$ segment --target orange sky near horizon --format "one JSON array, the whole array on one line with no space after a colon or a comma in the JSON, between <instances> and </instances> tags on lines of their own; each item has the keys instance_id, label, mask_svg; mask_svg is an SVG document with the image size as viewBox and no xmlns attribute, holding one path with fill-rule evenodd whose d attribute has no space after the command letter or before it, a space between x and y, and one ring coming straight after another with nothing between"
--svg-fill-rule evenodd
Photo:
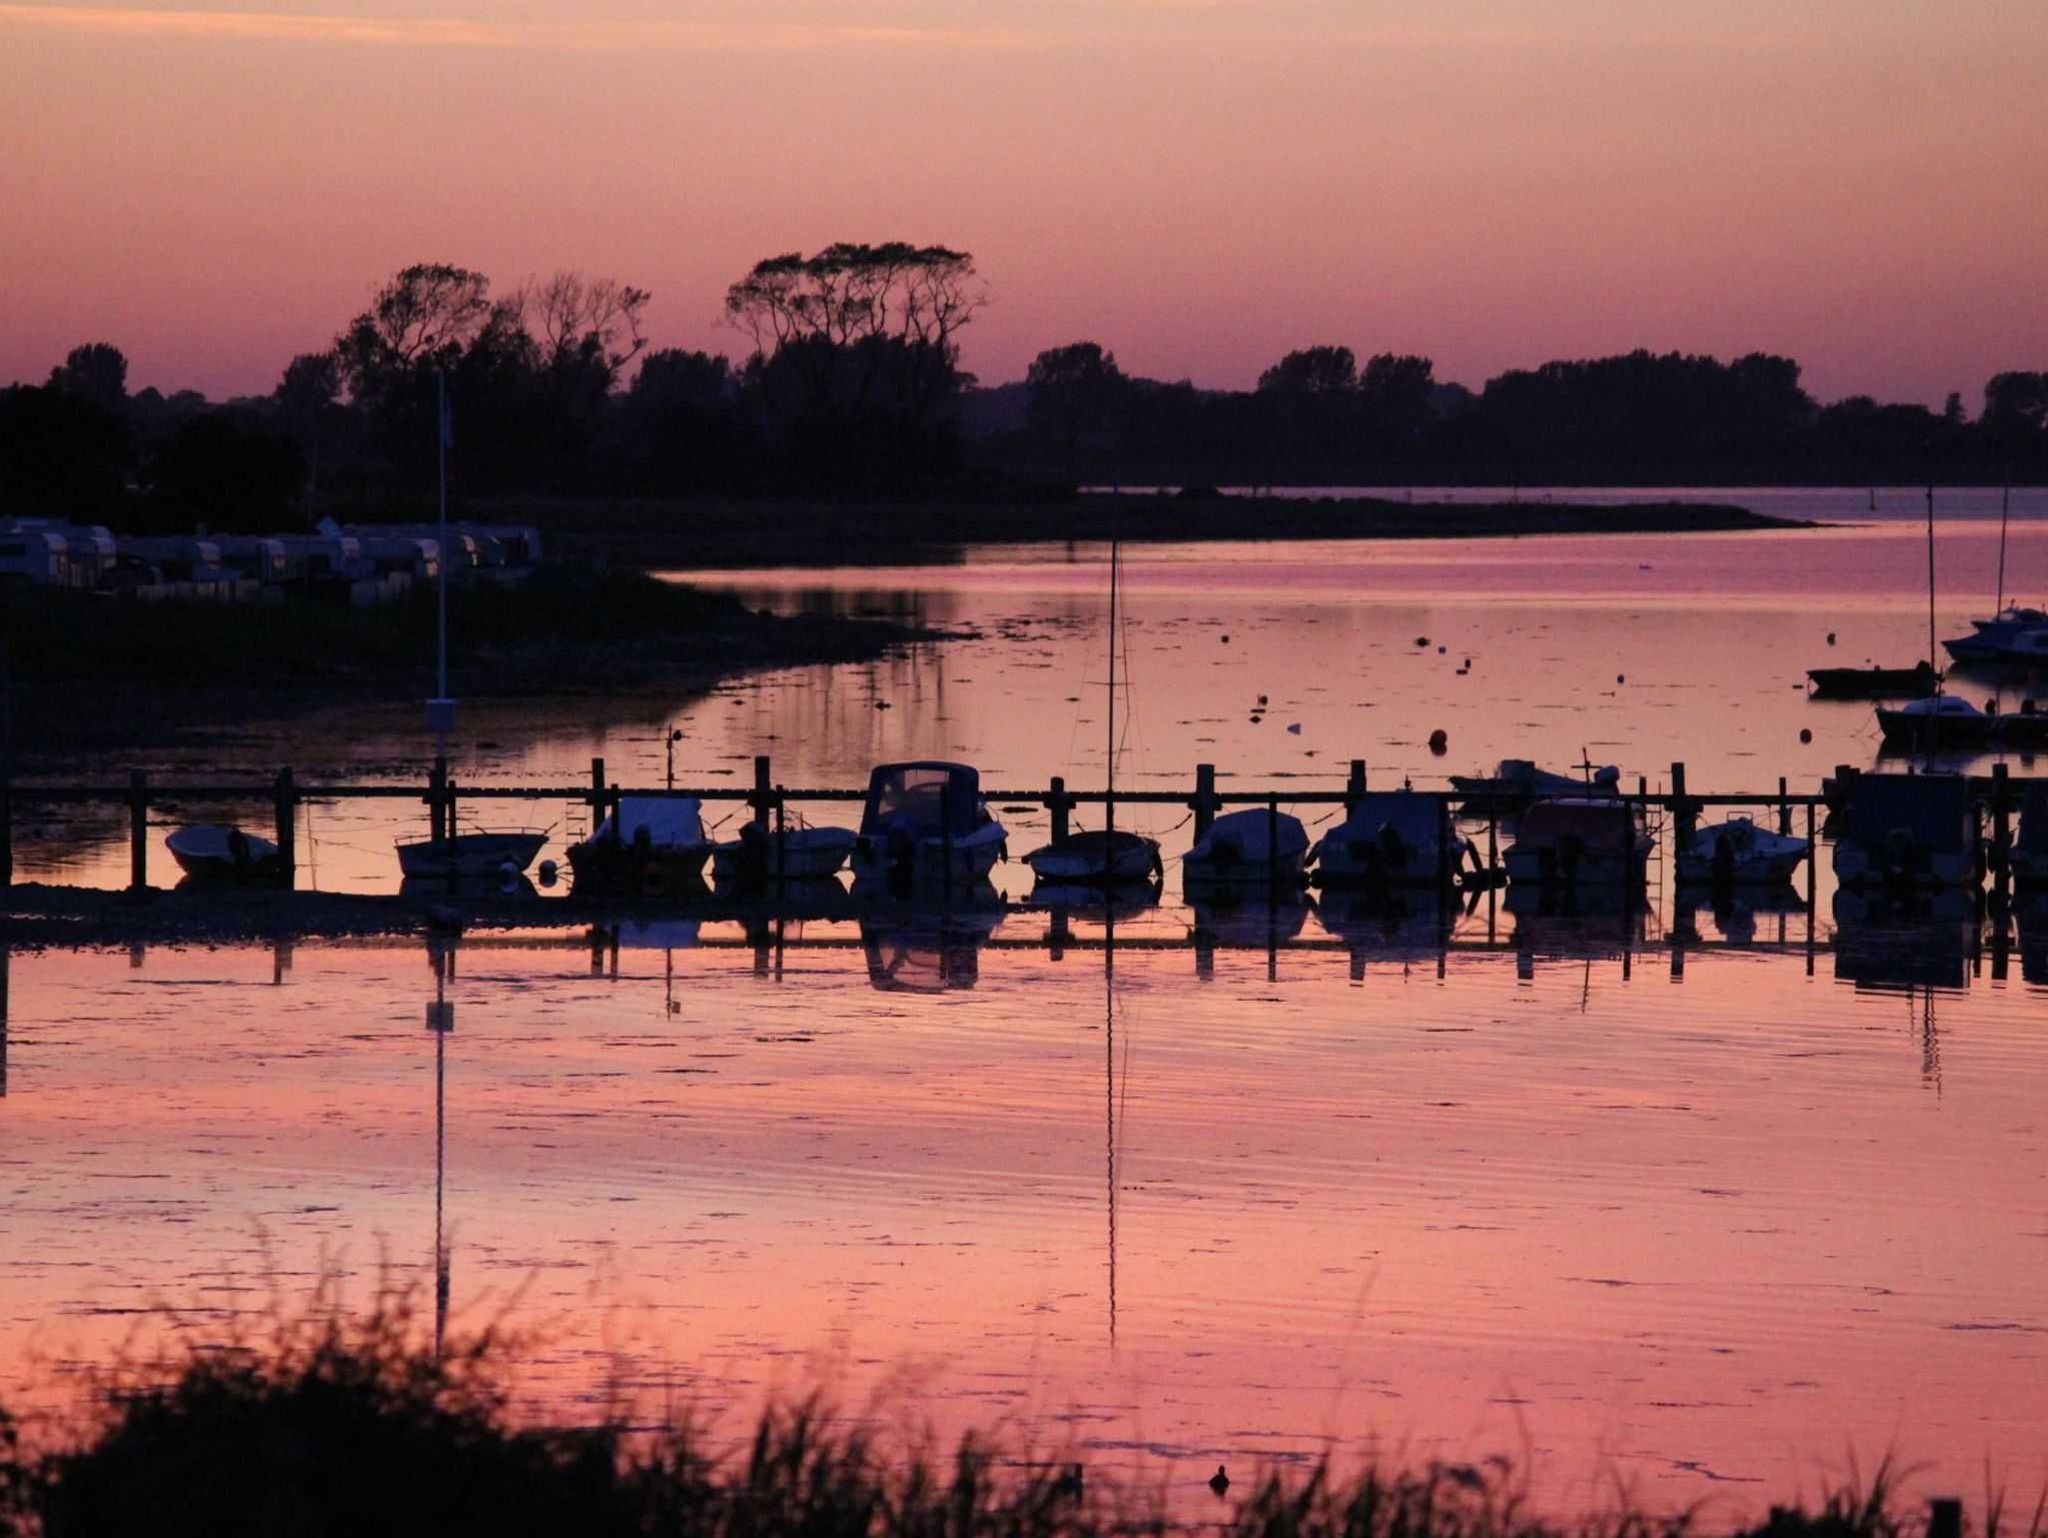
<instances>
[{"instance_id":1,"label":"orange sky near horizon","mask_svg":"<svg viewBox=\"0 0 2048 1538\"><path fill-rule=\"evenodd\" d=\"M1991 372L2048 365L2048 309L2038 299L2048 208L2040 198L2048 7L1996 1L1954 11L1894 0L1642 5L1633 0L1445 0L1425 7L1360 0L867 0L595 0L445 0L427 17L394 0L215 0L187 7L0 1L0 380L38 380L77 341L111 339L131 357L131 384L231 394L267 390L290 355L324 345L385 273L414 260L456 260L510 283L563 266L610 274L653 290L653 342L739 352L743 339L717 324L723 287L759 256L848 238L940 241L974 250L997 300L966 339L966 365L991 382L1017 377L1038 348L1093 336L1134 372L1240 387L1287 349L1317 342L1431 354L1441 376L1476 386L1505 367L1632 348L1790 352L1823 399L1858 392L1937 403L1952 388L1974 409Z\"/></svg>"}]
</instances>

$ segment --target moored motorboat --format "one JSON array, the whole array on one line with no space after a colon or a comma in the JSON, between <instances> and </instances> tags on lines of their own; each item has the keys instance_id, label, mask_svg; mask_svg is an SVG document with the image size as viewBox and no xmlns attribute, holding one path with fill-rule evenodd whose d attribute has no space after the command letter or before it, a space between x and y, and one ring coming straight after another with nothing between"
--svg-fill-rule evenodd
<instances>
[{"instance_id":1,"label":"moored motorboat","mask_svg":"<svg viewBox=\"0 0 2048 1538\"><path fill-rule=\"evenodd\" d=\"M1529 760L1503 759L1491 776L1450 776L1451 785L1464 796L1462 810L1469 815L1493 812L1514 812L1538 799L1587 793L1611 793L1619 784L1619 769L1613 765L1591 770L1590 781L1541 769Z\"/></svg>"},{"instance_id":2,"label":"moored motorboat","mask_svg":"<svg viewBox=\"0 0 2048 1538\"><path fill-rule=\"evenodd\" d=\"M743 825L737 838L713 845L711 857L713 875L721 884L736 881L746 883L826 880L836 874L846 862L859 836L845 828L804 826L771 831L751 822Z\"/></svg>"},{"instance_id":3,"label":"moored motorboat","mask_svg":"<svg viewBox=\"0 0 2048 1538\"><path fill-rule=\"evenodd\" d=\"M1811 849L1807 840L1760 827L1749 817L1731 817L1722 822L1698 827L1690 848L1679 850L1677 860L1678 878L1682 883L1724 885L1779 885L1786 881Z\"/></svg>"},{"instance_id":4,"label":"moored motorboat","mask_svg":"<svg viewBox=\"0 0 2048 1538\"><path fill-rule=\"evenodd\" d=\"M1164 871L1157 841L1122 829L1109 831L1095 830L1073 833L1030 852L1023 857L1039 882L1070 885L1139 883L1158 879Z\"/></svg>"},{"instance_id":5,"label":"moored motorboat","mask_svg":"<svg viewBox=\"0 0 2048 1538\"><path fill-rule=\"evenodd\" d=\"M623 796L588 838L568 848L576 896L633 899L677 896L701 889L701 873L712 849L702 827L701 804L695 797Z\"/></svg>"},{"instance_id":6,"label":"moored motorboat","mask_svg":"<svg viewBox=\"0 0 2048 1538\"><path fill-rule=\"evenodd\" d=\"M179 829L168 837L165 845L175 861L188 876L201 881L232 882L275 878L280 869L278 845L232 825L198 824Z\"/></svg>"},{"instance_id":7,"label":"moored motorboat","mask_svg":"<svg viewBox=\"0 0 2048 1538\"><path fill-rule=\"evenodd\" d=\"M913 761L876 766L872 773L860 828L850 859L857 880L903 892L963 887L986 878L998 860L1007 856L1007 832L990 814L980 794L978 771L966 765L940 761Z\"/></svg>"},{"instance_id":8,"label":"moored motorboat","mask_svg":"<svg viewBox=\"0 0 2048 1538\"><path fill-rule=\"evenodd\" d=\"M1626 881L1641 891L1653 840L1646 827L1640 806L1616 797L1574 796L1538 801L1524 812L1503 860L1511 883L1566 887L1621 888Z\"/></svg>"},{"instance_id":9,"label":"moored motorboat","mask_svg":"<svg viewBox=\"0 0 2048 1538\"><path fill-rule=\"evenodd\" d=\"M1835 844L1833 861L1836 878L1848 888L1973 885L1982 875L1977 815L1965 776L1950 774L1864 774L1858 776Z\"/></svg>"},{"instance_id":10,"label":"moored motorboat","mask_svg":"<svg viewBox=\"0 0 2048 1538\"><path fill-rule=\"evenodd\" d=\"M547 841L547 831L502 833L484 832L460 834L441 840L429 838L399 842L396 847L403 877L411 879L454 876L458 880L483 880L522 875Z\"/></svg>"},{"instance_id":11,"label":"moored motorboat","mask_svg":"<svg viewBox=\"0 0 2048 1538\"><path fill-rule=\"evenodd\" d=\"M2018 711L1985 710L1953 694L1938 693L1893 709L1878 707L1876 718L1888 748L1927 751L1950 749L2039 746L2048 743L2048 711L2040 710L2033 699L2023 700Z\"/></svg>"},{"instance_id":12,"label":"moored motorboat","mask_svg":"<svg viewBox=\"0 0 2048 1538\"><path fill-rule=\"evenodd\" d=\"M1991 620L1971 620L1971 635L1944 640L1941 644L1955 661L1965 663L2026 662L2048 662L2048 611L2016 604L2002 607Z\"/></svg>"},{"instance_id":13,"label":"moored motorboat","mask_svg":"<svg viewBox=\"0 0 2048 1538\"><path fill-rule=\"evenodd\" d=\"M1901 699L1921 698L1933 694L1940 684L1941 675L1924 659L1911 668L1891 668L1882 666L1821 668L1807 670L1816 695L1840 698Z\"/></svg>"},{"instance_id":14,"label":"moored motorboat","mask_svg":"<svg viewBox=\"0 0 2048 1538\"><path fill-rule=\"evenodd\" d=\"M1464 843L1453 834L1446 804L1440 797L1411 791L1372 792L1359 797L1344 821L1323 835L1310 851L1316 879L1323 886L1427 885L1452 881L1464 853Z\"/></svg>"},{"instance_id":15,"label":"moored motorboat","mask_svg":"<svg viewBox=\"0 0 2048 1538\"><path fill-rule=\"evenodd\" d=\"M1280 885L1300 885L1309 846L1304 824L1291 815L1254 807L1216 817L1208 831L1183 857L1183 882L1190 888L1259 886L1271 882Z\"/></svg>"}]
</instances>

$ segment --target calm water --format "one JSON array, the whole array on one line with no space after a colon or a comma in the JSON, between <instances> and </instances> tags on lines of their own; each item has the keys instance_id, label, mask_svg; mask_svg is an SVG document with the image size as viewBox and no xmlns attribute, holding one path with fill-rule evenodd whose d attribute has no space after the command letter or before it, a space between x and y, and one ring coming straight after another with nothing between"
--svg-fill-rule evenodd
<instances>
[{"instance_id":1,"label":"calm water","mask_svg":"<svg viewBox=\"0 0 2048 1538\"><path fill-rule=\"evenodd\" d=\"M649 1408L682 1399L743 1409L820 1373L885 1422L992 1423L1197 1491L1211 1467L1345 1450L1533 1456L1547 1498L1579 1501L1617 1474L1647 1500L1753 1511L1896 1447L1936 1486L1977 1494L1986 1460L2020 1492L2039 1488L2048 1321L2048 911L2023 909L2009 945L1967 910L1893 927L1834 897L1688 916L1664 889L1633 923L1476 907L1439 949L1435 914L1357 913L1340 900L1237 915L1191 914L1169 900L1116 926L1113 971L1093 919L1052 940L1044 915L862 923L644 925L604 934L550 921L431 952L421 941L13 955L0 1134L0 1396L44 1396L161 1302L221 1313L259 1306L265 1273L433 1274L437 1071L445 1119L443 1220L457 1320L511 1315L543 1329L531 1393L575 1406L621 1382ZM1519 756L1614 763L1658 783L1679 758L1702 789L1808 788L1835 763L1875 761L1868 707L1807 701L1804 668L1924 651L1925 543L1905 492L1898 519L1815 533L1392 546L1164 547L1126 552L1128 691L1119 784L1183 787L1204 759L1245 784L1339 784L1352 756L1383 786ZM964 756L996 786L1099 785L1104 761L1102 552L1041 548L979 553L952 569L726 576L758 605L907 611L970 634L883 664L762 675L703 701L465 713L466 777L570 780L601 752L618 780L658 781L665 720L685 730L679 779L715 784L767 750L787 785L854 784L883 757ZM284 761L409 778L424 750L409 705L193 747L188 771ZM389 841L416 813L346 804L308 810L303 882L366 891L393 885ZM1996 495L1940 526L1942 633L1991 607ZM75 824L21 851L39 874L117 883L127 854ZM2048 585L2048 507L2025 503L2008 552L2008 588L2037 599ZM424 1029L437 995L456 1006L452 1036ZM1188 841L1166 810L1153 822L1171 854ZM1021 852L1043 816L1007 815Z\"/></svg>"}]
</instances>

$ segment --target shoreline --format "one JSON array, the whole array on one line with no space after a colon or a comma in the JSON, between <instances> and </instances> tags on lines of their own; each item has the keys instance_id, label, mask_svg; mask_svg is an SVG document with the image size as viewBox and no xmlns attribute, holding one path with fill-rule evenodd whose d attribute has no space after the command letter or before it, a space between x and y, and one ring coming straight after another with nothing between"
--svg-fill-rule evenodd
<instances>
[{"instance_id":1,"label":"shoreline","mask_svg":"<svg viewBox=\"0 0 2048 1538\"><path fill-rule=\"evenodd\" d=\"M1113 535L1125 543L1512 538L1576 534L1648 534L1789 531L1821 527L1813 521L1760 514L1734 504L1676 501L1605 504L1558 502L1433 503L1358 497L1248 497L1218 493L1085 493L1043 501L593 502L505 499L478 504L477 517L536 525L555 544L601 551L618 563L643 569L700 570L959 564L970 545L1106 542Z\"/></svg>"}]
</instances>

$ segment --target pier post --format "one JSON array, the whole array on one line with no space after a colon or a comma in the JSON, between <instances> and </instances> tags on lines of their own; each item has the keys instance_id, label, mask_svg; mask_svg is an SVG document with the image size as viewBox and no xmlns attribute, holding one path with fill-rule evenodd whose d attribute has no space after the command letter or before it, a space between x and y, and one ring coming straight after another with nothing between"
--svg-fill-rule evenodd
<instances>
[{"instance_id":1,"label":"pier post","mask_svg":"<svg viewBox=\"0 0 2048 1538\"><path fill-rule=\"evenodd\" d=\"M130 890L139 892L147 888L147 816L148 798L146 778L143 770L133 769L130 774L129 808L130 813L131 865Z\"/></svg>"},{"instance_id":2,"label":"pier post","mask_svg":"<svg viewBox=\"0 0 2048 1538\"><path fill-rule=\"evenodd\" d=\"M785 804L782 793L783 789L778 783L774 788L776 798L774 807L776 868L775 875L777 895L781 896L786 891L787 869L787 837ZM779 979L781 950L780 933L780 918L778 917L777 975Z\"/></svg>"},{"instance_id":3,"label":"pier post","mask_svg":"<svg viewBox=\"0 0 2048 1538\"><path fill-rule=\"evenodd\" d=\"M443 800L441 817L446 833L446 840L443 846L446 857L446 879L449 890L454 891L458 884L457 846L455 841L458 827L456 785L452 775L444 774L442 785Z\"/></svg>"},{"instance_id":4,"label":"pier post","mask_svg":"<svg viewBox=\"0 0 2048 1538\"><path fill-rule=\"evenodd\" d=\"M436 843L446 838L448 831L445 823L443 789L447 774L447 761L444 755L436 755L430 770L426 800L430 810L430 836Z\"/></svg>"},{"instance_id":5,"label":"pier post","mask_svg":"<svg viewBox=\"0 0 2048 1538\"><path fill-rule=\"evenodd\" d=\"M1991 862L1995 885L2002 891L2007 876L2011 843L2011 795L2008 764L1999 761L1992 768L1992 795L1993 831Z\"/></svg>"},{"instance_id":6,"label":"pier post","mask_svg":"<svg viewBox=\"0 0 2048 1538\"><path fill-rule=\"evenodd\" d=\"M604 816L606 799L605 761L602 756L594 756L591 761L591 788L587 797L591 814L588 835L594 835Z\"/></svg>"},{"instance_id":7,"label":"pier post","mask_svg":"<svg viewBox=\"0 0 2048 1538\"><path fill-rule=\"evenodd\" d=\"M1788 794L1788 782L1786 777L1780 775L1778 785L1779 796L1778 805L1778 832L1780 836L1791 836L1792 817Z\"/></svg>"},{"instance_id":8,"label":"pier post","mask_svg":"<svg viewBox=\"0 0 2048 1538\"><path fill-rule=\"evenodd\" d=\"M763 754L754 757L754 790L748 801L753 809L754 825L764 833L768 831L770 812L777 800L772 785L770 756Z\"/></svg>"},{"instance_id":9,"label":"pier post","mask_svg":"<svg viewBox=\"0 0 2048 1538\"><path fill-rule=\"evenodd\" d=\"M295 885L296 861L296 813L297 797L292 769L288 766L280 769L276 779L274 806L276 843L278 848L279 885L289 892Z\"/></svg>"},{"instance_id":10,"label":"pier post","mask_svg":"<svg viewBox=\"0 0 2048 1538\"><path fill-rule=\"evenodd\" d=\"M1682 761L1671 764L1672 810L1674 822L1674 840L1673 855L1674 865L1678 858L1691 851L1696 837L1696 810L1687 795L1686 767Z\"/></svg>"},{"instance_id":11,"label":"pier post","mask_svg":"<svg viewBox=\"0 0 2048 1538\"><path fill-rule=\"evenodd\" d=\"M1929 1500L1929 1515L1926 1530L1926 1538L1962 1538L1962 1501L1953 1497L1936 1497Z\"/></svg>"},{"instance_id":12,"label":"pier post","mask_svg":"<svg viewBox=\"0 0 2048 1538\"><path fill-rule=\"evenodd\" d=\"M1055 844L1069 837L1071 801L1066 793L1064 776L1053 776L1050 783L1050 792L1046 800L1051 820L1051 839Z\"/></svg>"},{"instance_id":13,"label":"pier post","mask_svg":"<svg viewBox=\"0 0 2048 1538\"><path fill-rule=\"evenodd\" d=\"M1344 808L1347 818L1354 812L1367 790L1366 765L1364 759L1352 759L1350 765L1344 803Z\"/></svg>"},{"instance_id":14,"label":"pier post","mask_svg":"<svg viewBox=\"0 0 2048 1538\"><path fill-rule=\"evenodd\" d=\"M1207 835L1214 822L1217 808L1215 786L1215 765L1204 763L1197 765L1195 793L1189 804L1194 814L1194 841L1198 842Z\"/></svg>"},{"instance_id":15,"label":"pier post","mask_svg":"<svg viewBox=\"0 0 2048 1538\"><path fill-rule=\"evenodd\" d=\"M13 871L12 837L11 770L0 764L0 892L11 888Z\"/></svg>"}]
</instances>

